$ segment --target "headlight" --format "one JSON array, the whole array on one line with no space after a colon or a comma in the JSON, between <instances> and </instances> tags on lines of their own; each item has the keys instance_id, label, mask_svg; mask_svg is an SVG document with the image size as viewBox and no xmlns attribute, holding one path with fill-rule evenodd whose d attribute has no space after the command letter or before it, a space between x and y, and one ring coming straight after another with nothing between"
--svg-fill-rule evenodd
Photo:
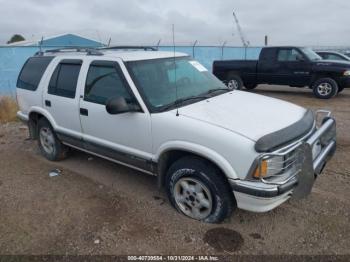
<instances>
[{"instance_id":1,"label":"headlight","mask_svg":"<svg viewBox=\"0 0 350 262\"><path fill-rule=\"evenodd\" d=\"M343 75L346 76L350 76L350 70L348 70L344 72Z\"/></svg>"},{"instance_id":2,"label":"headlight","mask_svg":"<svg viewBox=\"0 0 350 262\"><path fill-rule=\"evenodd\" d=\"M284 170L285 161L285 157L281 156L274 156L276 157L271 157L267 159L262 160L260 166L257 167L254 173L254 177L257 178L264 178L276 175L280 173Z\"/></svg>"}]
</instances>

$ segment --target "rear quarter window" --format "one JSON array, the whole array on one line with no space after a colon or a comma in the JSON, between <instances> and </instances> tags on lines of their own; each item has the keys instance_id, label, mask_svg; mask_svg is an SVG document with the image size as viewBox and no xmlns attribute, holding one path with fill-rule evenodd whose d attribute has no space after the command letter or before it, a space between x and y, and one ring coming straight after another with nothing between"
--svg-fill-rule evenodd
<instances>
[{"instance_id":1,"label":"rear quarter window","mask_svg":"<svg viewBox=\"0 0 350 262\"><path fill-rule=\"evenodd\" d=\"M30 57L26 62L23 67L17 80L17 88L24 89L32 91L34 91L37 89L41 79L44 73L51 61L52 61L53 57Z\"/></svg>"}]
</instances>

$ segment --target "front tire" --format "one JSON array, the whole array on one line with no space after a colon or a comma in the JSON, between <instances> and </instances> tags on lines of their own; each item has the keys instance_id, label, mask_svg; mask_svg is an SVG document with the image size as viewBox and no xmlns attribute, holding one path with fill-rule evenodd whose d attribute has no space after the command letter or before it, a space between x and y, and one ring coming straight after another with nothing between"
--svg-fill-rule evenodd
<instances>
[{"instance_id":1,"label":"front tire","mask_svg":"<svg viewBox=\"0 0 350 262\"><path fill-rule=\"evenodd\" d=\"M51 161L55 161L62 160L67 157L68 151L68 147L67 147L61 143L54 131L51 125L45 118L41 118L38 123L38 144L41 152L43 156L47 159Z\"/></svg>"},{"instance_id":2,"label":"front tire","mask_svg":"<svg viewBox=\"0 0 350 262\"><path fill-rule=\"evenodd\" d=\"M313 92L316 97L322 99L329 99L335 96L338 92L338 85L336 81L335 81L331 78L322 78L315 81L312 86Z\"/></svg>"},{"instance_id":3,"label":"front tire","mask_svg":"<svg viewBox=\"0 0 350 262\"><path fill-rule=\"evenodd\" d=\"M209 223L218 223L222 221L231 214L235 203L233 194L227 181L220 173L218 169L210 163L198 157L183 157L172 164L167 173L166 182L167 194L172 205L181 213L191 218Z\"/></svg>"}]
</instances>

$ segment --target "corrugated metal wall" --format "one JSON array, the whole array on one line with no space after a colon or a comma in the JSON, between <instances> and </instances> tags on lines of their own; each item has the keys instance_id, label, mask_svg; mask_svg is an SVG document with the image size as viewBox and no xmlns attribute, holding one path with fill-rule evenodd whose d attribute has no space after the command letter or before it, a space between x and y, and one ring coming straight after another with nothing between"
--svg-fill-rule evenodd
<instances>
[{"instance_id":1,"label":"corrugated metal wall","mask_svg":"<svg viewBox=\"0 0 350 262\"><path fill-rule=\"evenodd\" d=\"M38 46L33 47L27 46L20 46L16 47L0 47L0 95L6 95L15 96L15 88L18 75L25 61L39 50ZM223 59L257 59L261 49L260 47L251 47L246 49L242 47L221 47L199 46L194 48L189 46L180 46L176 47L176 51L186 53L192 56L210 70L211 70L213 61ZM169 46L160 46L158 50L173 51L173 47ZM61 48L56 46L49 49L57 48Z\"/></svg>"}]
</instances>

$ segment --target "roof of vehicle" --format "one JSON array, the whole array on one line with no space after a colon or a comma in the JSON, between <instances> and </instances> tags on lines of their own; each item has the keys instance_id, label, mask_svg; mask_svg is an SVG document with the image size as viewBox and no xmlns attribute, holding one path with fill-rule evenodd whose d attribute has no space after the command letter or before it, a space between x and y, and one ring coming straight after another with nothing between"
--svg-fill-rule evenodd
<instances>
[{"instance_id":1,"label":"roof of vehicle","mask_svg":"<svg viewBox=\"0 0 350 262\"><path fill-rule=\"evenodd\" d=\"M188 54L178 52L174 52L164 51L157 51L153 50L149 51L141 50L129 50L97 49L76 50L72 49L63 49L61 50L50 50L42 53L38 53L37 55L48 56L63 56L78 57L80 58L88 55L90 57L92 56L108 58L119 58L125 61L134 61L147 60L167 58L176 57L181 57L188 56Z\"/></svg>"},{"instance_id":2,"label":"roof of vehicle","mask_svg":"<svg viewBox=\"0 0 350 262\"><path fill-rule=\"evenodd\" d=\"M132 61L145 60L158 59L165 58L174 57L174 52L162 51L125 51L107 50L109 51L104 51L105 55L105 56L118 57L125 61ZM175 57L179 57L188 56L188 54L177 52L175 52Z\"/></svg>"}]
</instances>

